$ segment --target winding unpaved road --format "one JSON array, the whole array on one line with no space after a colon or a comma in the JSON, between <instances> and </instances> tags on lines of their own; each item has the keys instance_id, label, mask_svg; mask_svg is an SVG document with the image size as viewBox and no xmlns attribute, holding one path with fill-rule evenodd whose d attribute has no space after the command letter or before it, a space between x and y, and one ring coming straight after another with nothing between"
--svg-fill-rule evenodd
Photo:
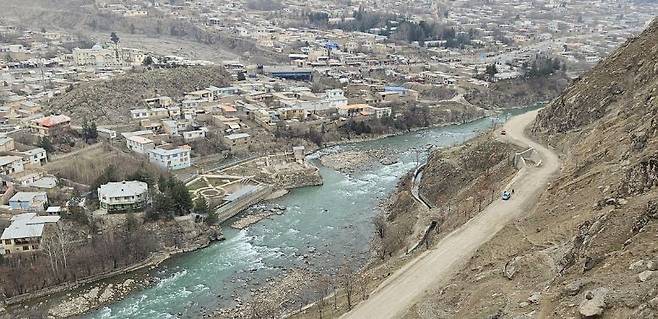
<instances>
[{"instance_id":1,"label":"winding unpaved road","mask_svg":"<svg viewBox=\"0 0 658 319\"><path fill-rule=\"evenodd\" d=\"M560 163L556 153L533 141L524 134L525 129L534 119L539 111L533 111L513 118L504 125L507 135L500 138L526 148L533 147L542 160L542 165L538 167L533 166L522 168L508 185L508 189L515 189L515 193L510 201L496 200L474 218L451 233L431 249L425 252L387 278L371 295L369 299L359 304L350 312L340 317L347 319L381 319L402 317L408 309L430 290L438 288L464 266L477 250L481 246L489 240L508 223L525 215L532 209L541 193L559 170Z\"/></svg>"}]
</instances>

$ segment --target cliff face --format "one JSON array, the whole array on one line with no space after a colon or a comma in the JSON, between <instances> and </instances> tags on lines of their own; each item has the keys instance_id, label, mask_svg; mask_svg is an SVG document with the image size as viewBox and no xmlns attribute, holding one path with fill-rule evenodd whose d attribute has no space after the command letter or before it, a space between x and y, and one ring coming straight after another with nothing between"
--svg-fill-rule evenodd
<instances>
[{"instance_id":1,"label":"cliff face","mask_svg":"<svg viewBox=\"0 0 658 319\"><path fill-rule=\"evenodd\" d=\"M406 317L412 318L655 318L658 314L658 245L655 238L658 233L658 147L658 25L657 20L640 35L630 40L592 70L570 85L563 94L541 111L533 128L534 133L563 154L563 166L559 176L542 196L537 206L530 215L506 227L480 250L452 282L459 283L443 287L424 299Z\"/></svg>"}]
</instances>

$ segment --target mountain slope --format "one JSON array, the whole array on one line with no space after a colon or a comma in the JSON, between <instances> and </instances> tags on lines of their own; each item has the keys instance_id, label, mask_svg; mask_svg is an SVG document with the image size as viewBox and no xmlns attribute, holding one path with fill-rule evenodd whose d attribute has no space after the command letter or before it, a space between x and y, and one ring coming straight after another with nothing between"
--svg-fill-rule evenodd
<instances>
[{"instance_id":1,"label":"mountain slope","mask_svg":"<svg viewBox=\"0 0 658 319\"><path fill-rule=\"evenodd\" d=\"M100 124L107 124L126 123L130 121L130 110L144 107L142 100L159 95L164 95L176 99L181 98L188 92L213 86L221 87L229 84L230 77L223 67L214 66L210 67L181 67L170 69L160 69L131 72L104 80L81 83L63 94L52 99L49 104L50 110L74 116L74 121L92 120Z\"/></svg>"},{"instance_id":2,"label":"mountain slope","mask_svg":"<svg viewBox=\"0 0 658 319\"><path fill-rule=\"evenodd\" d=\"M449 285L436 288L407 314L406 318L654 318L658 315L658 187L658 98L658 21L654 21L641 35L630 40L592 70L570 85L562 95L541 111L532 131L563 154L564 164L559 177L552 183L530 215L509 225L478 251L474 257Z\"/></svg>"}]
</instances>

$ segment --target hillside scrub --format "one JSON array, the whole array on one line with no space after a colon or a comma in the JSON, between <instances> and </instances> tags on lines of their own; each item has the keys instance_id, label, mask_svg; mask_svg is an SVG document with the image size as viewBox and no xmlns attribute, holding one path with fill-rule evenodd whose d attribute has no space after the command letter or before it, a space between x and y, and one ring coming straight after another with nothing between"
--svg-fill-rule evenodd
<instances>
[{"instance_id":1,"label":"hillside scrub","mask_svg":"<svg viewBox=\"0 0 658 319\"><path fill-rule=\"evenodd\" d=\"M158 69L134 71L105 80L82 83L74 87L70 90L52 99L48 106L51 111L66 114L75 114L73 122L92 121L98 124L108 124L125 123L130 121L130 110L144 106L143 99L161 95L171 97L175 99L184 97L184 93L212 86L222 87L229 84L228 80L230 77L223 67L203 67L195 66L193 67L179 67L171 69Z\"/></svg>"},{"instance_id":2,"label":"hillside scrub","mask_svg":"<svg viewBox=\"0 0 658 319\"><path fill-rule=\"evenodd\" d=\"M658 195L656 152L658 148L658 104L655 94L658 84L658 22L654 21L642 34L629 40L590 71L581 76L561 95L540 112L533 128L534 134L562 153L564 161L560 173L541 196L531 214L502 229L494 238L487 242L452 281L461 284L442 287L419 302L408 317L415 318L427 313L442 313L461 318L500 316L513 318L537 314L558 318L654 318L658 307L658 265L656 240L658 211L655 199Z\"/></svg>"},{"instance_id":3,"label":"hillside scrub","mask_svg":"<svg viewBox=\"0 0 658 319\"><path fill-rule=\"evenodd\" d=\"M526 78L503 80L493 83L487 88L474 88L469 90L464 96L467 101L473 105L487 109L498 108L505 108L527 106L539 102L549 101L560 95L562 91L568 84L568 80L565 74L560 72L551 75Z\"/></svg>"},{"instance_id":4,"label":"hillside scrub","mask_svg":"<svg viewBox=\"0 0 658 319\"><path fill-rule=\"evenodd\" d=\"M516 148L511 145L494 140L489 133L461 146L446 150L439 150L432 152L424 169L419 189L420 196L432 205L432 209L426 210L411 195L411 176L404 177L398 186L398 190L392 197L386 208L386 218L375 222L377 233L375 244L379 258L386 259L401 249L407 249L422 237L422 233L432 222L436 223L436 231L427 238L432 241L467 221L493 200L499 199L497 195L503 185L516 171L510 160Z\"/></svg>"}]
</instances>

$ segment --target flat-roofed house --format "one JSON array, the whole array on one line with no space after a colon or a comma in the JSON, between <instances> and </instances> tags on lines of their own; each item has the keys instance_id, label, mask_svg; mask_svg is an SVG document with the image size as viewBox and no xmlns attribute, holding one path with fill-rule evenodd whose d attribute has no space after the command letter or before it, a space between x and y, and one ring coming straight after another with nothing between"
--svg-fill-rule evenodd
<instances>
[{"instance_id":1,"label":"flat-roofed house","mask_svg":"<svg viewBox=\"0 0 658 319\"><path fill-rule=\"evenodd\" d=\"M225 135L223 138L226 144L233 150L237 148L241 148L246 147L250 144L251 140L251 136L249 134L245 133L235 133L233 134Z\"/></svg>"},{"instance_id":2,"label":"flat-roofed house","mask_svg":"<svg viewBox=\"0 0 658 319\"><path fill-rule=\"evenodd\" d=\"M40 166L46 163L47 161L47 153L45 149L41 148L33 148L22 153L25 154L25 162L26 164L30 164L36 166Z\"/></svg>"},{"instance_id":3,"label":"flat-roofed house","mask_svg":"<svg viewBox=\"0 0 658 319\"><path fill-rule=\"evenodd\" d=\"M148 197L148 184L140 181L123 181L121 182L111 182L100 186L97 191L100 204L100 207L110 212L137 210L143 209L146 204Z\"/></svg>"},{"instance_id":4,"label":"flat-roofed house","mask_svg":"<svg viewBox=\"0 0 658 319\"><path fill-rule=\"evenodd\" d=\"M134 136L130 136L126 138L127 147L131 150L137 153L142 154L146 154L150 150L155 149L155 143L150 139L140 136L136 135Z\"/></svg>"},{"instance_id":5,"label":"flat-roofed house","mask_svg":"<svg viewBox=\"0 0 658 319\"><path fill-rule=\"evenodd\" d=\"M12 210L21 210L44 211L48 203L47 193L43 192L18 192L9 199L8 204Z\"/></svg>"},{"instance_id":6,"label":"flat-roofed house","mask_svg":"<svg viewBox=\"0 0 658 319\"><path fill-rule=\"evenodd\" d=\"M7 175L11 175L11 174L23 172L24 170L23 160L21 156L9 155L11 156L0 156L0 174Z\"/></svg>"},{"instance_id":7,"label":"flat-roofed house","mask_svg":"<svg viewBox=\"0 0 658 319\"><path fill-rule=\"evenodd\" d=\"M7 255L15 253L22 253L41 250L42 238L46 226L55 224L60 220L60 216L39 216L35 213L25 213L16 215L11 218L11 224L5 229L0 237L0 243L2 247L0 253Z\"/></svg>"},{"instance_id":8,"label":"flat-roofed house","mask_svg":"<svg viewBox=\"0 0 658 319\"><path fill-rule=\"evenodd\" d=\"M185 141L190 141L206 137L208 130L206 127L201 127L200 129L181 132Z\"/></svg>"},{"instance_id":9,"label":"flat-roofed house","mask_svg":"<svg viewBox=\"0 0 658 319\"><path fill-rule=\"evenodd\" d=\"M154 164L162 168L169 170L175 170L180 169L187 168L191 166L191 159L190 157L191 149L188 145L184 145L176 148L165 148L159 147L148 151L149 161Z\"/></svg>"},{"instance_id":10,"label":"flat-roofed house","mask_svg":"<svg viewBox=\"0 0 658 319\"><path fill-rule=\"evenodd\" d=\"M339 115L344 116L356 116L358 115L365 110L369 108L370 108L370 106L366 104L348 104L350 105L346 105L337 107L338 113Z\"/></svg>"},{"instance_id":11,"label":"flat-roofed house","mask_svg":"<svg viewBox=\"0 0 658 319\"><path fill-rule=\"evenodd\" d=\"M201 101L206 102L211 102L214 100L213 93L212 91L206 90L197 90L199 91L195 91L186 93L185 98L188 99Z\"/></svg>"},{"instance_id":12,"label":"flat-roofed house","mask_svg":"<svg viewBox=\"0 0 658 319\"><path fill-rule=\"evenodd\" d=\"M16 148L15 147L14 139L10 137L0 137L0 152L7 152L12 151Z\"/></svg>"}]
</instances>

